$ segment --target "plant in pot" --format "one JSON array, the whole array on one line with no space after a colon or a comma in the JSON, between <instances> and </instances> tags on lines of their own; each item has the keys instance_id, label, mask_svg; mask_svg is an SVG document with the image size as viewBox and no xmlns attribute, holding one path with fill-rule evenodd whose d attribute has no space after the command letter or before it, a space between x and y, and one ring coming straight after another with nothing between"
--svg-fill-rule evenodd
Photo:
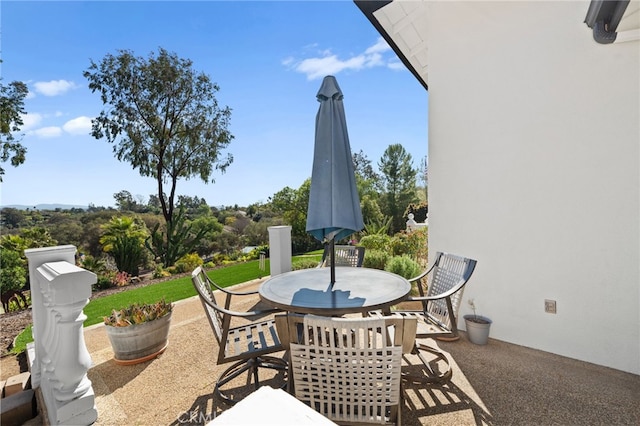
<instances>
[{"instance_id":1,"label":"plant in pot","mask_svg":"<svg viewBox=\"0 0 640 426\"><path fill-rule=\"evenodd\" d=\"M464 317L467 333L470 341L475 344L482 345L487 344L492 320L486 317L476 314L476 305L474 299L469 299L468 303L473 311L473 315L464 315Z\"/></svg>"},{"instance_id":2,"label":"plant in pot","mask_svg":"<svg viewBox=\"0 0 640 426\"><path fill-rule=\"evenodd\" d=\"M114 309L109 317L104 317L107 333L114 352L114 359L116 363L123 365L135 364L155 358L167 348L169 329L173 305L163 299L155 303L145 304L135 303L121 309Z\"/></svg>"}]
</instances>

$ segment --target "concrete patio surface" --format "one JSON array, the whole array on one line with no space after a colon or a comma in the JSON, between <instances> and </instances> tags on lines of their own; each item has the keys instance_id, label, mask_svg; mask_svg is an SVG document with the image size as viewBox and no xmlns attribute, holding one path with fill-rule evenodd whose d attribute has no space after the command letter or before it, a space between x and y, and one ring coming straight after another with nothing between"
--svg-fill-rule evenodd
<instances>
[{"instance_id":1,"label":"concrete patio surface","mask_svg":"<svg viewBox=\"0 0 640 426\"><path fill-rule=\"evenodd\" d=\"M405 402L402 413L402 424L410 425L640 425L640 376L635 375L491 339L487 346L478 346L470 343L463 332L459 341L437 343L449 356L454 369L452 382L445 385L429 385L408 383L404 385ZM117 365L103 325L97 325L84 329L85 340L94 365L88 373L95 392L99 426L204 424L230 407L216 401L213 391L215 379L228 365L216 366L217 346L198 297L180 301L175 305L167 350L159 358L140 364L127 366ZM235 308L239 310L247 309L259 302L257 297ZM243 285L246 289L258 287L260 280ZM37 418L28 424L41 424L43 419Z\"/></svg>"}]
</instances>

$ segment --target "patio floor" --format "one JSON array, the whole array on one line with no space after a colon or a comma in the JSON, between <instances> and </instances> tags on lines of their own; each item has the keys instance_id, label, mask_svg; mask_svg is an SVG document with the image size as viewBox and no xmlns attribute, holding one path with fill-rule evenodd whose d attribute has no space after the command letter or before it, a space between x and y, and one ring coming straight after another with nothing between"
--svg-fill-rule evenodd
<instances>
[{"instance_id":1,"label":"patio floor","mask_svg":"<svg viewBox=\"0 0 640 426\"><path fill-rule=\"evenodd\" d=\"M439 346L449 354L454 368L453 380L447 386L404 384L405 402L401 421L406 425L483 425L640 425L640 376L494 340L484 347L471 344L463 333L462 338L455 342L438 342ZM216 366L217 345L199 301L196 297L175 304L168 349L157 359L133 366L121 366L116 363L103 325L85 328L85 340L94 365L88 373L95 392L98 415L97 425L157 425L204 424L229 407L214 400L213 383L225 366ZM259 301L257 297L238 310L247 309ZM36 418L28 424L40 424L42 419ZM257 286L260 282L251 282L245 286Z\"/></svg>"}]
</instances>

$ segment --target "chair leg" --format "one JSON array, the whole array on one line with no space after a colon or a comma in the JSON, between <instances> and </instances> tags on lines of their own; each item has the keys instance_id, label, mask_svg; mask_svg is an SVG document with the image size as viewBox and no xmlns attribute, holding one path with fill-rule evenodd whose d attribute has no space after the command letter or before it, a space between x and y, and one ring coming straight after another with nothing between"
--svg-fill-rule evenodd
<instances>
[{"instance_id":1,"label":"chair leg","mask_svg":"<svg viewBox=\"0 0 640 426\"><path fill-rule=\"evenodd\" d=\"M452 377L452 368L446 355L441 350L421 343L415 343L412 353L418 356L424 366L425 374L423 375L419 375L407 373L403 373L403 379L414 383L447 383ZM446 366L446 370L442 373L434 371L430 364L434 361L442 361ZM432 355L432 359L428 360L424 352L426 352Z\"/></svg>"},{"instance_id":2,"label":"chair leg","mask_svg":"<svg viewBox=\"0 0 640 426\"><path fill-rule=\"evenodd\" d=\"M436 336L435 339L438 340L446 342L451 342L456 341L460 339L460 336L458 335L452 335L448 336Z\"/></svg>"},{"instance_id":3,"label":"chair leg","mask_svg":"<svg viewBox=\"0 0 640 426\"><path fill-rule=\"evenodd\" d=\"M238 361L225 370L220 376L216 382L214 392L222 401L229 405L234 405L245 396L233 398L229 393L224 391L222 387L242 374L247 373L247 385L253 385L253 391L260 387L259 369L262 368L284 372L284 380L283 389L286 385L287 379L288 364L285 360L268 356L262 356L246 360Z\"/></svg>"}]
</instances>

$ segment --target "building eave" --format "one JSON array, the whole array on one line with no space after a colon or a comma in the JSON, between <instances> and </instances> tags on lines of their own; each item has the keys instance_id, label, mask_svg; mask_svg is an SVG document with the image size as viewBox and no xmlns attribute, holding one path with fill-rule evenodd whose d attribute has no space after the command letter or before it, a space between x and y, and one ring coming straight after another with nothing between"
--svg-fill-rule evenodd
<instances>
[{"instance_id":1,"label":"building eave","mask_svg":"<svg viewBox=\"0 0 640 426\"><path fill-rule=\"evenodd\" d=\"M374 15L376 11L391 3L394 0L354 0L354 2L357 6L372 24L396 54L401 61L423 86L428 91L428 86L426 82L394 41L390 34L384 29Z\"/></svg>"}]
</instances>

